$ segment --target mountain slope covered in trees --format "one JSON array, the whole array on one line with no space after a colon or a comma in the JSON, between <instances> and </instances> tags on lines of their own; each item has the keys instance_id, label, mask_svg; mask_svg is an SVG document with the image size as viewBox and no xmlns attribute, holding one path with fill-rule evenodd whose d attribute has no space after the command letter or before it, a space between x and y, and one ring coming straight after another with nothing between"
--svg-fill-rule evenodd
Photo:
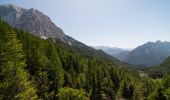
<instances>
[{"instance_id":1,"label":"mountain slope covered in trees","mask_svg":"<svg viewBox=\"0 0 170 100\"><path fill-rule=\"evenodd\" d=\"M146 77L141 77L136 71L123 68L123 64L121 64L115 60L110 58L110 56L106 56L102 57L103 53L97 53L100 51L94 51L87 49L82 48L82 49L75 46L71 46L65 43L51 39L45 40L34 36L29 33L18 30L10 26L6 23L0 20L0 30L1 34L0 43L0 83L0 98L4 100L10 99L31 100L29 99L35 100L40 99L47 100L54 100L56 99L61 100L65 99L74 100L104 100L102 99L111 100L117 100L123 98L133 100L143 100L147 99L152 100L161 100L158 98L163 98L168 100L169 96L169 90L167 85L166 88L163 88L162 81L153 79Z\"/></svg>"},{"instance_id":2,"label":"mountain slope covered in trees","mask_svg":"<svg viewBox=\"0 0 170 100\"><path fill-rule=\"evenodd\" d=\"M162 78L164 74L170 75L170 57L166 58L168 59L164 59L166 60L164 61L160 64L152 67L148 69L146 69L147 72L150 77L157 78Z\"/></svg>"},{"instance_id":3,"label":"mountain slope covered in trees","mask_svg":"<svg viewBox=\"0 0 170 100\"><path fill-rule=\"evenodd\" d=\"M113 61L115 61L115 63L122 63L120 62L119 62L114 58L111 56L107 55L103 52L101 51L97 51L90 47L89 47L82 43L76 40L71 37L64 34L63 30L56 26L50 19L50 18L41 12L33 8L29 9L27 9L20 7L16 5L10 4L3 4L1 5L0 6L0 18L5 21L9 24L18 29L22 29L24 31L29 32L35 36L41 37L41 38L45 39L50 38L54 41L57 41L66 43L70 45L79 52L80 52L81 55L86 56L97 55L99 56L100 54L100 58L106 59L112 62Z\"/></svg>"}]
</instances>

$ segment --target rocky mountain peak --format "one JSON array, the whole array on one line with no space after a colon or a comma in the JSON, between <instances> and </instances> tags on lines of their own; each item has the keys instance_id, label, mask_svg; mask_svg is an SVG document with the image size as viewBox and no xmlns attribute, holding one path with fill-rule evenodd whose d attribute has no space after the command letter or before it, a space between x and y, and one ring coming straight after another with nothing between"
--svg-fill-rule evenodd
<instances>
[{"instance_id":1,"label":"rocky mountain peak","mask_svg":"<svg viewBox=\"0 0 170 100\"><path fill-rule=\"evenodd\" d=\"M13 4L9 4L3 5L5 4L1 5L0 6L0 18L5 21L7 22L11 25L19 29L21 29L25 31L29 32L36 36L50 38L54 38L58 39L62 41L66 41L67 38L63 31L58 27L54 24L48 16L33 8L27 9L23 8Z\"/></svg>"}]
</instances>

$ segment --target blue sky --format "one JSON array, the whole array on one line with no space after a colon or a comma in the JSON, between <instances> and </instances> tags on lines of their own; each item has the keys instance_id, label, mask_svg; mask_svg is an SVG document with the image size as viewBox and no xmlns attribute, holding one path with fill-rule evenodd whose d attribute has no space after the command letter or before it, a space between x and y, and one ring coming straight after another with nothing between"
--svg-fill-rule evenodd
<instances>
[{"instance_id":1,"label":"blue sky","mask_svg":"<svg viewBox=\"0 0 170 100\"><path fill-rule=\"evenodd\" d=\"M0 3L6 4L10 3L15 4L21 6L25 8L30 8L32 7L41 11L50 17L53 22L59 27L63 29L66 34L88 45L93 46L108 46L113 47L130 48L134 48L146 42L159 40L166 41L170 41L170 0L1 0Z\"/></svg>"}]
</instances>

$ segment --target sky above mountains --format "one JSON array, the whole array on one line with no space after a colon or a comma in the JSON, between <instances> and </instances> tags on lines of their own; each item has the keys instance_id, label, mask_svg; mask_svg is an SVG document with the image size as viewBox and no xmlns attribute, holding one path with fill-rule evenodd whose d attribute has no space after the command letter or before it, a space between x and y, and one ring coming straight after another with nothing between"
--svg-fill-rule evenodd
<instances>
[{"instance_id":1,"label":"sky above mountains","mask_svg":"<svg viewBox=\"0 0 170 100\"><path fill-rule=\"evenodd\" d=\"M93 46L100 46L98 45L106 46L126 48L134 48L146 42L159 40L166 41L170 41L170 11L170 0L1 0L0 3L3 4L13 4L21 6L25 8L30 8L32 7L44 13L49 16L56 25L63 29L66 34L88 45Z\"/></svg>"}]
</instances>

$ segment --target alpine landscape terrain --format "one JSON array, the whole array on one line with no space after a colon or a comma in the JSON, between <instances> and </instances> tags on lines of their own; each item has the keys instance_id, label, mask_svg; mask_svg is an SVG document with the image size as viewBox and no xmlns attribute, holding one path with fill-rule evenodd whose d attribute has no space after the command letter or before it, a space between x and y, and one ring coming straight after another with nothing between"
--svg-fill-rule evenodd
<instances>
[{"instance_id":1,"label":"alpine landscape terrain","mask_svg":"<svg viewBox=\"0 0 170 100\"><path fill-rule=\"evenodd\" d=\"M22 1L24 6L17 0L16 4L9 0L0 2L0 100L170 100L170 42L161 38L159 39L151 40L138 43L138 41L131 43L131 41L127 42L122 42L124 44L112 45L102 43L99 45L94 41L94 45L88 42L92 37L96 42L98 37L109 41L109 36L108 39L100 35L94 36L92 31L91 36L87 33L81 37L80 35L81 34L71 35L74 33L69 32L67 28L62 26L63 30L58 26L53 18L46 16L49 14L43 12L48 6L41 7L37 6L37 7L31 3L26 4ZM101 29L89 24L87 20L94 19L98 19L98 17L106 17L110 18L106 10L105 15L99 16L97 12L96 13L97 17L91 18L87 15L87 19L82 19L84 23L79 24L75 32L81 31L81 24L85 29L83 30L99 29L109 33L108 28L104 27ZM79 3L84 7L80 1L73 0L71 4L70 1L62 1L58 0L57 2L66 4L68 6L75 3L77 5L73 7L80 7ZM116 32L121 32L128 27L117 27L103 19L98 27L102 24L110 24L120 30ZM125 38L119 38L115 37L111 37L114 41L125 41ZM72 21L68 20L60 20L59 22L67 23ZM47 1L39 1L37 5L43 5L43 2L47 3ZM63 16L67 19L74 17L70 15L71 16ZM74 24L71 24L71 30L74 30ZM83 39L87 39L87 42L81 42ZM62 13L67 10L63 9L60 9ZM91 28L82 25L88 24ZM137 19L132 19L127 16L126 17L132 20L136 20ZM81 10L88 10L87 7ZM70 10L67 9L69 14L71 14ZM121 4L125 5L125 2L121 2ZM115 15L120 13L115 11ZM104 2L109 2L109 0L105 0ZM53 11L58 8L53 9L49 9ZM135 46L129 46L134 43ZM93 5L98 4L96 1ZM90 10L86 12L90 14ZM76 19L72 22L76 23ZM132 35L128 35L129 37L133 37ZM64 29L67 29L66 34ZM31 5L25 7L24 5ZM133 11L129 11L131 14ZM51 13L57 13L56 11ZM119 24L125 24L120 22ZM64 23L59 25L65 25ZM114 4L113 6L118 7ZM77 18L80 16L75 16ZM123 22L127 22L123 20ZM137 28L133 30L139 29ZM145 40L144 36L143 40ZM68 7L61 7L66 8Z\"/></svg>"}]
</instances>

